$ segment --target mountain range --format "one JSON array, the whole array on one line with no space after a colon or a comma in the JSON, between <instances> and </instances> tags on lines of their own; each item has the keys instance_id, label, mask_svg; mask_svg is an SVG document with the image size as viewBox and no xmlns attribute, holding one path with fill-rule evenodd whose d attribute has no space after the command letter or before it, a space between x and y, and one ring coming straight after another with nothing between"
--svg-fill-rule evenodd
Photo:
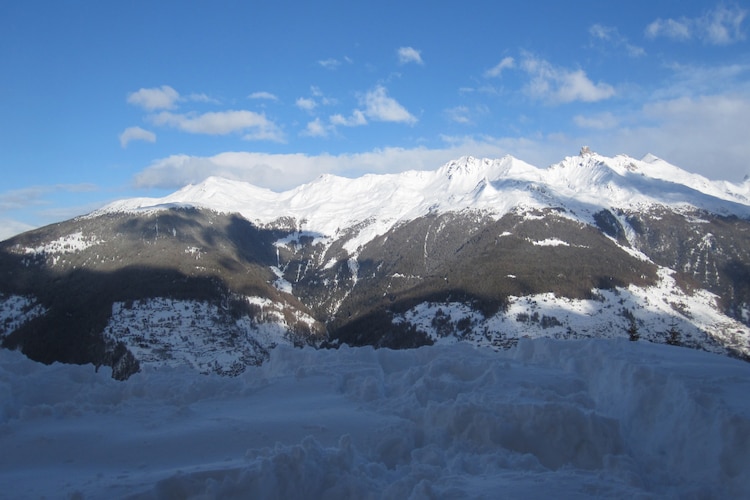
<instances>
[{"instance_id":1,"label":"mountain range","mask_svg":"<svg viewBox=\"0 0 750 500\"><path fill-rule=\"evenodd\" d=\"M750 183L715 181L685 171L650 154L639 160L626 156L604 157L587 149L543 169L509 156L498 159L460 158L431 171L413 171L348 178L327 175L281 194L240 181L212 177L164 197L120 200L84 216L24 233L0 243L0 337L3 347L22 350L31 359L112 366L115 378L126 378L145 364L170 365L188 364L203 372L235 374L264 361L275 344L335 347L343 344L398 348L462 341L502 349L524 337L581 338L635 336L643 341L664 342L750 359Z\"/></svg>"}]
</instances>

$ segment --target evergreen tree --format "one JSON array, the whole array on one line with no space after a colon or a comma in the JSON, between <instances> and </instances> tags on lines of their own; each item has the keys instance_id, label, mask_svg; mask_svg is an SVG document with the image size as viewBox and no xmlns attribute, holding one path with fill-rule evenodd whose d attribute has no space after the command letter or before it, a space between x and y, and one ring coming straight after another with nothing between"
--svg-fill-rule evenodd
<instances>
[{"instance_id":1,"label":"evergreen tree","mask_svg":"<svg viewBox=\"0 0 750 500\"><path fill-rule=\"evenodd\" d=\"M637 324L635 318L631 317L629 326L627 330L629 337L629 341L638 341L640 337Z\"/></svg>"},{"instance_id":2,"label":"evergreen tree","mask_svg":"<svg viewBox=\"0 0 750 500\"><path fill-rule=\"evenodd\" d=\"M670 324L670 328L667 333L667 337L666 344L673 345L677 346L681 345L681 335L678 329L677 329L675 320L673 318Z\"/></svg>"}]
</instances>

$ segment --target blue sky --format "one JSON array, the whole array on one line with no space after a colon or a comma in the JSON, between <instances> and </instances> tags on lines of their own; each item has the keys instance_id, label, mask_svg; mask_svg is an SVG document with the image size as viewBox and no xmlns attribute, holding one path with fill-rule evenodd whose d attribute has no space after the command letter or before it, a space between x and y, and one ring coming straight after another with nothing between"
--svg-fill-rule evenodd
<instances>
[{"instance_id":1,"label":"blue sky","mask_svg":"<svg viewBox=\"0 0 750 500\"><path fill-rule=\"evenodd\" d=\"M342 175L435 168L462 155L497 157L510 154L541 167L577 153L584 143L601 154L656 155L687 170L739 183L750 170L750 56L748 41L748 2L674 1L594 1L328 2L130 1L7 1L0 3L0 131L0 237L86 213L114 199L135 196L159 196L213 174L243 180L276 190L289 189L327 172Z\"/></svg>"}]
</instances>

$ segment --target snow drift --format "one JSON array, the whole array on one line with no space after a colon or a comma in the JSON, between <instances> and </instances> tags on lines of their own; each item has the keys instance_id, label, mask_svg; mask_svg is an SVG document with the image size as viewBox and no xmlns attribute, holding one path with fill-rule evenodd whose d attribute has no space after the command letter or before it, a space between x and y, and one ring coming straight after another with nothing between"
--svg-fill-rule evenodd
<instances>
[{"instance_id":1,"label":"snow drift","mask_svg":"<svg viewBox=\"0 0 750 500\"><path fill-rule=\"evenodd\" d=\"M200 375L187 368L146 368L123 383L90 366L40 365L11 350L0 352L0 491L15 498L64 497L190 498L538 498L552 494L558 498L714 498L743 496L750 488L750 401L750 364L705 352L648 343L613 340L561 341L538 339L521 341L516 348L500 352L463 343L399 351L341 347L338 351L276 347L269 361L234 378Z\"/></svg>"}]
</instances>

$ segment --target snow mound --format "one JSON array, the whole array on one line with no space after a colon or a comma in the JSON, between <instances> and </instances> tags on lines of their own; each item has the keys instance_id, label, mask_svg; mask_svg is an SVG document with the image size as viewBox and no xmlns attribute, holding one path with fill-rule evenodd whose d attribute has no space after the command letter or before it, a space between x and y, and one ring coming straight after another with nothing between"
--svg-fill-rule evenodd
<instances>
[{"instance_id":1,"label":"snow mound","mask_svg":"<svg viewBox=\"0 0 750 500\"><path fill-rule=\"evenodd\" d=\"M62 497L199 498L538 498L553 495L557 498L737 498L750 489L750 400L750 364L709 353L643 342L599 340L562 341L522 340L516 348L500 352L460 344L398 351L343 347L337 351L276 347L268 362L233 378L199 375L185 368L147 369L120 383L88 366L40 365L15 352L0 352L0 489L14 498Z\"/></svg>"}]
</instances>

